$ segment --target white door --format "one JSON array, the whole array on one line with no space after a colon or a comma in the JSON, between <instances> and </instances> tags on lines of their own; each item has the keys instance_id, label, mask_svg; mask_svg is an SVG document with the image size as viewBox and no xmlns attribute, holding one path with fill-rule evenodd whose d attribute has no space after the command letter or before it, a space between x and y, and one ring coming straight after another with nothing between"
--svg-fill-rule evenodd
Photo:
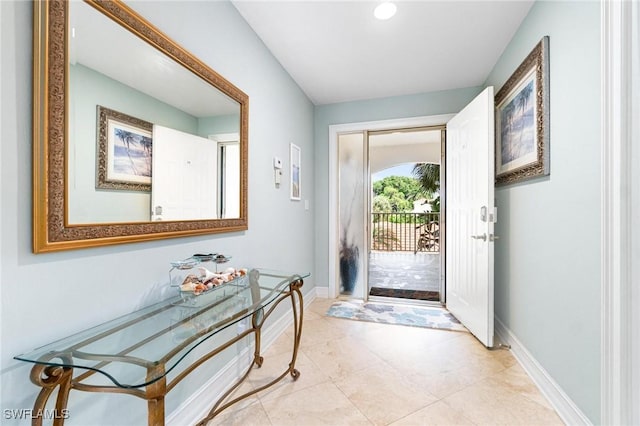
<instances>
[{"instance_id":1,"label":"white door","mask_svg":"<svg viewBox=\"0 0 640 426\"><path fill-rule=\"evenodd\" d=\"M154 125L153 131L152 176L152 220L193 220L216 219L217 143L214 141L161 126Z\"/></svg>"},{"instance_id":2,"label":"white door","mask_svg":"<svg viewBox=\"0 0 640 426\"><path fill-rule=\"evenodd\" d=\"M496 218L494 208L494 102L493 87L488 87L447 124L446 211L447 238L446 245L446 300L448 310L457 318L487 347L493 346L494 323L494 222Z\"/></svg>"}]
</instances>

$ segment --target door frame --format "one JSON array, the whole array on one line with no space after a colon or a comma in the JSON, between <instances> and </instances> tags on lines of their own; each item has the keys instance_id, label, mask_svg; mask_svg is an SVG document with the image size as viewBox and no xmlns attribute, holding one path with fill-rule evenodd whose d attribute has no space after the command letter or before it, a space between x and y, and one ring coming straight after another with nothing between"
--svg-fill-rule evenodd
<instances>
[{"instance_id":1,"label":"door frame","mask_svg":"<svg viewBox=\"0 0 640 426\"><path fill-rule=\"evenodd\" d=\"M640 278L640 268L637 261L640 257L640 248L636 243L640 237L640 183L640 156L633 143L640 135L640 125L630 117L640 112L640 56L637 52L640 47L640 6L635 2L601 1L601 91L602 97L601 120L601 183L601 235L602 239L601 266L601 424L638 424L640 420L640 407L635 403L640 397L640 363L637 358L640 353L640 293L634 285Z\"/></svg>"},{"instance_id":2,"label":"door frame","mask_svg":"<svg viewBox=\"0 0 640 426\"><path fill-rule=\"evenodd\" d=\"M426 116L363 122L348 123L329 126L329 224L329 234L328 249L329 269L328 298L335 298L339 296L338 273L338 253L337 249L339 239L338 228L338 134L371 131L390 130L402 128L440 126L445 124L456 114L442 114L440 115Z\"/></svg>"},{"instance_id":3,"label":"door frame","mask_svg":"<svg viewBox=\"0 0 640 426\"><path fill-rule=\"evenodd\" d=\"M207 138L217 143L217 154L218 158L217 160L218 170L217 175L218 181L216 186L217 200L216 211L220 220L226 216L225 211L225 201L224 199L226 196L222 181L224 180L223 174L227 165L222 162L226 161L226 157L221 154L223 147L227 145L233 145L235 144L240 145L240 134L237 132L233 132L229 133L209 134ZM238 209L240 205L240 200L238 197ZM240 168L237 169L240 173Z\"/></svg>"}]
</instances>

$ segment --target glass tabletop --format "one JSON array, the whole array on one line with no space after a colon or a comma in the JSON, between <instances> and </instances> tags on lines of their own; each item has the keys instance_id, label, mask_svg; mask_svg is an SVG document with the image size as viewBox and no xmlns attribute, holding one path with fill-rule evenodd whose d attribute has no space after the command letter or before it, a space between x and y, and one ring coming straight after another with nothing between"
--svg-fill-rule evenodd
<instances>
[{"instance_id":1,"label":"glass tabletop","mask_svg":"<svg viewBox=\"0 0 640 426\"><path fill-rule=\"evenodd\" d=\"M105 376L118 387L127 388L143 387L165 376L198 346L218 333L254 314L262 315L261 311L274 302L289 289L289 284L308 277L309 273L293 274L265 269L250 269L247 274L221 286L198 295L181 293L174 297L20 355L14 359L39 364L86 369L85 376L98 372Z\"/></svg>"}]
</instances>

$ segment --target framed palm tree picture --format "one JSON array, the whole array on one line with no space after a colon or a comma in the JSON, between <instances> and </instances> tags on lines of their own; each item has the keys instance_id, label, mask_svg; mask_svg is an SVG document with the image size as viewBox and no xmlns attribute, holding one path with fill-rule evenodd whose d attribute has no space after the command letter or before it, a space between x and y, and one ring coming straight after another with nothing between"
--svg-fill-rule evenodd
<instances>
[{"instance_id":1,"label":"framed palm tree picture","mask_svg":"<svg viewBox=\"0 0 640 426\"><path fill-rule=\"evenodd\" d=\"M97 133L97 165L96 188L103 189L138 191L151 191L152 140L153 124L117 111L97 105L98 126Z\"/></svg>"},{"instance_id":2,"label":"framed palm tree picture","mask_svg":"<svg viewBox=\"0 0 640 426\"><path fill-rule=\"evenodd\" d=\"M496 184L512 183L541 176L549 175L549 37L545 36L536 46L520 65L495 96L496 114Z\"/></svg>"}]
</instances>

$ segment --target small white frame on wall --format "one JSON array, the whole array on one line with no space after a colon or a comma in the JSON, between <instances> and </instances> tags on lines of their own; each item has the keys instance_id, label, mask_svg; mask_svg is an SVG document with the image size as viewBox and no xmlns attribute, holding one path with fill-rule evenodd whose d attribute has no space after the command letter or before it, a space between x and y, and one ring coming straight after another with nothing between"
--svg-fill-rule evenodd
<instances>
[{"instance_id":1,"label":"small white frame on wall","mask_svg":"<svg viewBox=\"0 0 640 426\"><path fill-rule=\"evenodd\" d=\"M290 147L290 196L291 200L301 200L301 148L291 142Z\"/></svg>"}]
</instances>

